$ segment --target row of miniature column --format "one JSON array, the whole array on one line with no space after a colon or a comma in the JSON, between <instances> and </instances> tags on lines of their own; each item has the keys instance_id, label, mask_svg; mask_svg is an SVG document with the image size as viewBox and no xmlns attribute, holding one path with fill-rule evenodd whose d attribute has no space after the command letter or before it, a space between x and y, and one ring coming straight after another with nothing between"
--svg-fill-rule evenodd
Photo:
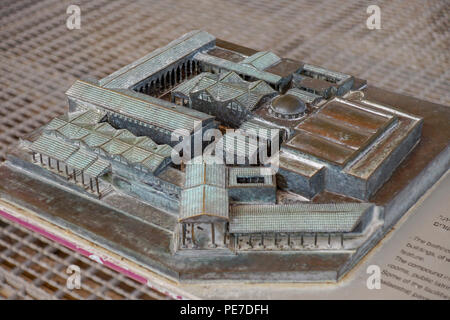
<instances>
[{"instance_id":1,"label":"row of miniature column","mask_svg":"<svg viewBox=\"0 0 450 320\"><path fill-rule=\"evenodd\" d=\"M192 76L200 73L201 69L198 61L189 60L176 68L172 69L161 75L155 80L149 81L137 88L137 91L143 93L150 95L158 95L164 93L164 91L173 87Z\"/></svg>"},{"instance_id":2,"label":"row of miniature column","mask_svg":"<svg viewBox=\"0 0 450 320\"><path fill-rule=\"evenodd\" d=\"M318 233L310 234L310 235L294 233L271 233L270 235L274 237L266 236L272 241L273 239L273 245L277 247L278 246L282 245L281 241L285 240L288 247L290 247L298 243L300 246L304 246L306 244L305 237L312 238L312 244L317 247L318 245L318 236L322 239L326 239L328 246L331 246L332 240L332 234L322 234L318 235ZM258 246L265 247L266 234L262 233L258 233L256 234L244 234L246 235L233 234L234 242L234 247L239 250L240 244L240 240L245 239L244 241L252 248L255 244ZM344 247L344 235L342 233L338 234L340 247Z\"/></svg>"},{"instance_id":3,"label":"row of miniature column","mask_svg":"<svg viewBox=\"0 0 450 320\"><path fill-rule=\"evenodd\" d=\"M72 177L75 183L81 182L82 187L86 187L85 182L85 175L83 170L78 170L74 168L70 169L68 165L63 162L64 170L61 170L61 165L60 161L51 157L47 156L47 164L44 163L43 155L40 153L32 152L32 158L35 163L39 162L43 166L47 165L49 170L56 169L57 173L62 174L60 173L64 173L69 181ZM89 186L91 191L100 195L99 184L98 177L92 177L88 176L89 178ZM81 181L77 181L77 171L79 172L81 177ZM56 162L56 167L52 167L52 161ZM39 161L35 158L39 157ZM72 170L72 174L68 173Z\"/></svg>"},{"instance_id":4,"label":"row of miniature column","mask_svg":"<svg viewBox=\"0 0 450 320\"><path fill-rule=\"evenodd\" d=\"M186 223L182 223L182 247L186 247L186 241L187 225L190 225ZM190 223L191 231L190 229L191 237L191 242L194 247L195 247L196 243L195 232L195 223ZM214 223L210 223L211 231L211 244L212 248L217 246L215 242L215 227ZM226 244L226 232L224 232L223 243L225 246Z\"/></svg>"}]
</instances>

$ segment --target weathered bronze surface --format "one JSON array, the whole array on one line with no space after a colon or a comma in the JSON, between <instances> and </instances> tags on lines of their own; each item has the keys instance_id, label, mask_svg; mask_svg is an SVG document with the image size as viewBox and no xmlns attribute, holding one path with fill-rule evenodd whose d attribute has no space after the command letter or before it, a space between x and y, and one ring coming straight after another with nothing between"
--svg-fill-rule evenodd
<instances>
[{"instance_id":1,"label":"weathered bronze surface","mask_svg":"<svg viewBox=\"0 0 450 320\"><path fill-rule=\"evenodd\" d=\"M249 253L244 256L215 257L211 260L204 260L193 257L180 260L170 254L170 241L172 234L151 224L126 215L111 208L75 195L50 185L3 165L0 169L0 177L3 182L0 187L0 198L18 204L29 209L47 220L64 227L113 251L128 257L142 265L154 270L164 270L167 276L181 281L191 279L224 279L255 278L261 280L267 277L267 281L276 281L273 274L293 273L291 281L296 281L295 273L301 273L303 278L311 276L319 271L324 271L333 274L330 278L339 279L339 272L352 256L352 252L324 255L309 253L297 253L293 255L272 253ZM439 155L447 149L450 138L450 111L446 107L389 92L374 87L370 87L363 91L370 98L383 103L393 103L400 109L414 113L424 118L423 134L421 142L394 173L389 181L370 200L380 205L387 205L395 200L399 193L408 186L412 187L415 180ZM316 202L347 202L349 198L323 191L312 200ZM289 281L285 274L280 277ZM145 205L146 210L155 210Z\"/></svg>"},{"instance_id":2,"label":"weathered bronze surface","mask_svg":"<svg viewBox=\"0 0 450 320\"><path fill-rule=\"evenodd\" d=\"M291 85L291 75L302 67L304 63L282 58L275 64L263 70L233 65L245 74L226 73L237 81L250 80L255 73L265 78L280 96L271 102L265 98L253 114L261 121L283 127L289 137L282 145L281 153L290 148L297 151L299 156L282 154L281 166L307 182L299 187L315 191L316 184L327 182L335 190L324 189L312 194L298 194L307 198L295 200L284 177L277 177L278 186L286 189L276 191L279 203L303 203L309 198L313 204L345 203L359 205L368 200L378 206L367 219L361 220L348 236L350 240L365 236L363 245L345 247L342 234L301 234L301 246L308 250L295 250L289 234L287 244L279 245L281 233L265 234L252 242L252 235L239 244L240 234L233 234L228 241L224 230L223 247L217 248L216 235L220 230L211 228L212 242L206 250L197 250L194 240L194 223L191 230L192 247L187 249L184 243L180 244L180 230L187 231L174 207L179 207L177 193L185 184L184 164L161 169L140 185L135 170L120 177L107 173L101 183L112 184L120 190L108 190L100 197L94 198L84 190L69 187L69 180L78 178L75 171L52 181L55 170L49 157L48 166L28 153L23 145L11 151L7 162L0 166L0 199L21 206L36 215L79 236L177 281L203 281L207 280L242 281L294 281L298 282L337 281L373 247L391 228L402 215L449 167L450 110L446 107L385 91L367 84L362 80L354 77L352 91L349 95L328 100L323 96L322 103L294 105L288 100L288 109L295 109L291 118L277 118L269 112L270 104L287 98L284 94ZM183 124L189 127L193 118L200 118L205 128L215 127L212 117L184 107L190 98L183 96L178 106L154 99L162 96L173 99L170 93L175 84L204 71L214 73L217 66L201 65L194 59L158 78L155 83L136 71L128 78L121 75L100 80L99 84L90 84L105 94L117 90L122 96L125 89L120 87L133 84L129 95L139 98L127 111L140 113L159 103L161 110L178 110ZM205 44L209 56L235 63L258 53L258 51L216 39L215 46L210 47L210 35L199 32L190 34L188 38L198 36ZM333 181L332 174L342 174L349 179L369 185L381 175L377 183L386 182L372 191L371 197L353 190L339 194L339 185L348 186L352 181ZM326 70L316 78L308 78L306 85L316 94L337 86L334 78L343 75ZM167 141L164 130L150 132L138 127L135 119L126 125L135 135L128 131L123 138L138 143L137 132L159 140L154 151ZM43 133L40 129L25 138L31 144ZM115 146L108 149L112 154L120 154L121 143L115 140ZM127 130L107 126L114 136ZM117 118L109 121L119 128L123 112ZM203 186L203 212L206 206L206 186ZM195 235L200 243L203 229L198 228ZM71 91L71 98L75 99L79 93L77 87ZM266 250L267 239L272 237L273 247ZM191 52L186 52L179 59L191 59ZM120 88L106 89L102 87L111 83ZM161 70L147 66L157 76ZM127 68L131 70L142 66L138 64ZM142 151L134 156L149 155ZM168 125L167 118L158 119ZM411 145L421 137L417 146ZM72 109L78 106L71 101ZM366 228L368 222L374 228ZM153 119L151 113L146 119ZM371 233L363 234L364 229ZM341 246L332 248L337 243Z\"/></svg>"},{"instance_id":3,"label":"weathered bronze surface","mask_svg":"<svg viewBox=\"0 0 450 320\"><path fill-rule=\"evenodd\" d=\"M450 135L450 111L449 107L436 104L411 97L397 94L371 86L364 90L365 96L372 100L383 104L390 103L399 109L419 116L424 119L421 139L419 143L416 147L395 171L391 177L375 195L370 199L376 203L387 203L391 200L416 177L428 167L432 164L433 160L444 152L449 149ZM444 165L448 169L449 164L448 162ZM431 166L430 170L434 170Z\"/></svg>"},{"instance_id":4,"label":"weathered bronze surface","mask_svg":"<svg viewBox=\"0 0 450 320\"><path fill-rule=\"evenodd\" d=\"M257 280L271 279L276 281L277 276L283 279L295 281L299 273L318 272L329 272L332 278L337 277L337 271L347 260L351 256L351 252L344 253L323 255L311 253L282 254L250 253L240 256L233 256L217 257L213 260L195 257L182 257L171 254L170 244L173 230L163 228L150 223L125 214L112 208L76 195L72 193L42 182L19 171L13 170L7 166L0 166L0 176L3 182L0 187L0 199L15 203L27 208L49 221L59 226L69 230L82 237L88 239L143 265L151 269L162 271L169 277L177 280L220 279L233 279L238 280L242 277ZM117 200L132 206L129 210L136 211L136 206L143 205L129 199L122 198ZM156 210L146 204L145 212Z\"/></svg>"}]
</instances>

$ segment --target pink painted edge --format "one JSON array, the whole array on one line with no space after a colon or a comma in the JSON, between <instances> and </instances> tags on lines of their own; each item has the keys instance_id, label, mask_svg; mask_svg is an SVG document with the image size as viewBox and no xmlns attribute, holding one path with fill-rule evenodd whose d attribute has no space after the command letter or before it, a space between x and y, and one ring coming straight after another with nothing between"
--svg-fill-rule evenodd
<instances>
[{"instance_id":1,"label":"pink painted edge","mask_svg":"<svg viewBox=\"0 0 450 320\"><path fill-rule=\"evenodd\" d=\"M89 258L89 257L94 254L90 252L79 247L74 243L47 231L44 229L23 220L0 209L0 215L7 219L17 223L23 226L28 229L40 234L45 237L62 245ZM146 278L128 270L113 263L109 261L104 260L99 257L102 264L139 282L139 283L148 285L152 288L154 287L151 286ZM183 299L182 296L170 294L169 292L165 291L164 294L173 298L178 299Z\"/></svg>"}]
</instances>

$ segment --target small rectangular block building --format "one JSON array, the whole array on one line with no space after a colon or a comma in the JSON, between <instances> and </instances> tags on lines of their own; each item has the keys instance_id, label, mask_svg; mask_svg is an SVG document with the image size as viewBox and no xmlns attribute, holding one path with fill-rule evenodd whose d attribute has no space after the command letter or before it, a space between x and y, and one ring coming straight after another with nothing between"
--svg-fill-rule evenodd
<instances>
[{"instance_id":1,"label":"small rectangular block building","mask_svg":"<svg viewBox=\"0 0 450 320\"><path fill-rule=\"evenodd\" d=\"M228 193L231 202L247 202L276 203L276 183L274 175L268 174L269 168L255 167L230 167L228 173Z\"/></svg>"}]
</instances>

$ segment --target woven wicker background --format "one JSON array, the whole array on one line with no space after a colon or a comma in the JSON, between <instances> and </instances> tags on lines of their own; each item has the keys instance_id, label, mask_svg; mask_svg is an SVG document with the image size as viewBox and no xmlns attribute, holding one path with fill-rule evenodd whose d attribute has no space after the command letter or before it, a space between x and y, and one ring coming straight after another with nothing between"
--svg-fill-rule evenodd
<instances>
[{"instance_id":1,"label":"woven wicker background","mask_svg":"<svg viewBox=\"0 0 450 320\"><path fill-rule=\"evenodd\" d=\"M102 77L193 29L203 29L220 38L257 49L273 51L281 56L297 59L367 79L372 85L450 106L450 0L415 0L359 1L335 0L295 1L281 0L213 1L209 0L191 1L161 0L157 1L103 0L87 1L33 0L1 0L0 5L0 161L4 156L7 148L21 136L40 126L56 115L63 113L67 105L64 93L75 79L86 76ZM81 7L81 30L68 30L66 26L66 9L71 3ZM368 30L366 26L367 6L375 3L381 7L381 30ZM33 297L20 285L19 293L14 293L15 287L9 284L10 290L4 297ZM16 260L16 278L20 278L19 266L28 262ZM6 278L0 276L0 294L3 282L6 287ZM30 285L42 286L46 280L36 281ZM6 244L0 242L0 250L10 250ZM4 233L14 227L6 225L0 231ZM65 297L62 288L56 296L61 298ZM0 272L12 274L0 265ZM5 251L0 259L5 262Z\"/></svg>"}]
</instances>

